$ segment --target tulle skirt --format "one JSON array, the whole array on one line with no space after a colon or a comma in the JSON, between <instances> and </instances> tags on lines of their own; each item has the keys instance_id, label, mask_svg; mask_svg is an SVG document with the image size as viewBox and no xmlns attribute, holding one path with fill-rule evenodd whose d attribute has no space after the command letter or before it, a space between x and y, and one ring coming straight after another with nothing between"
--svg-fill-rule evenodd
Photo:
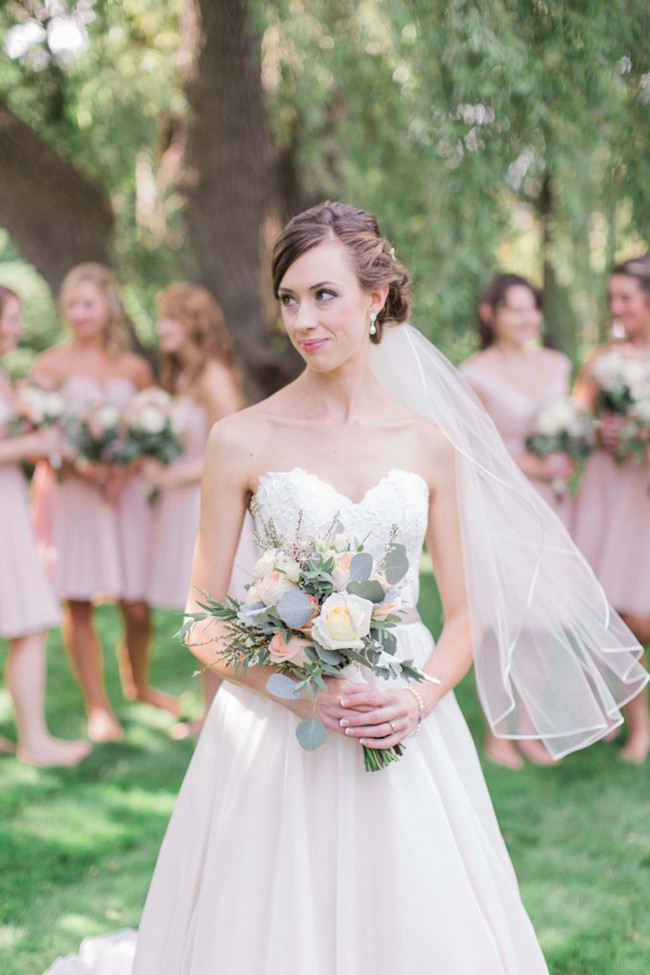
<instances>
[{"instance_id":1,"label":"tulle skirt","mask_svg":"<svg viewBox=\"0 0 650 975\"><path fill-rule=\"evenodd\" d=\"M452 693L447 694L427 719L399 762L380 772L365 773L359 744L333 733L317 752L305 753L295 739L296 718L280 704L249 690L226 682L213 703L166 834L144 910L134 963L109 954L124 950L128 933L119 934L117 949L100 937L86 946L96 959L87 967L78 967L78 957L60 961L48 975L321 975L466 975L546 975L548 971L520 896L469 732ZM420 622L398 627L399 654L423 664L434 648L430 634Z\"/></svg>"}]
</instances>

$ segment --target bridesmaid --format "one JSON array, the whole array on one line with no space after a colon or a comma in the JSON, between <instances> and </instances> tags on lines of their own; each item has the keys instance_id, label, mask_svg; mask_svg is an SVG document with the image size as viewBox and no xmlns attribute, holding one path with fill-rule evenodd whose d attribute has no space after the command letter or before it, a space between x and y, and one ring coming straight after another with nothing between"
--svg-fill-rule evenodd
<instances>
[{"instance_id":1,"label":"bridesmaid","mask_svg":"<svg viewBox=\"0 0 650 975\"><path fill-rule=\"evenodd\" d=\"M621 417L610 415L603 417L599 435L599 446L587 463L577 499L573 529L574 539L591 564L611 603L623 617L640 643L650 644L650 497L648 493L650 462L637 466L629 460L617 464L611 454L618 441ZM585 409L596 410L598 387L593 377L593 366L602 355L615 349L635 358L650 361L650 254L613 267L609 277L608 290L611 315L624 328L625 342L607 343L595 349L583 366L578 378L574 396ZM627 705L625 714L630 728L622 754L627 761L642 765L650 750L650 722L648 716L648 689Z\"/></svg>"},{"instance_id":2,"label":"bridesmaid","mask_svg":"<svg viewBox=\"0 0 650 975\"><path fill-rule=\"evenodd\" d=\"M479 299L478 324L480 351L469 358L461 367L464 376L491 416L513 458L522 471L567 526L570 518L571 502L567 496L558 501L553 489L553 481L568 479L575 471L574 464L566 455L559 453L540 458L526 450L526 438L533 430L535 417L546 404L569 395L571 368L570 360L563 353L540 346L543 320L540 295L530 282L516 274L502 273L492 277ZM535 764L551 764L552 760L539 741L499 739L488 733L485 749L487 755L494 763L515 769L522 768L523 762L520 752Z\"/></svg>"},{"instance_id":3,"label":"bridesmaid","mask_svg":"<svg viewBox=\"0 0 650 975\"><path fill-rule=\"evenodd\" d=\"M64 478L60 484L50 471L39 471L35 502L37 523L46 524L50 512L55 586L58 596L66 601L64 628L67 649L85 697L90 737L95 741L120 740L124 734L106 694L103 677L102 653L93 618L93 600L98 597L118 600L124 622L124 644L119 650L126 695L176 713L176 700L150 687L148 680L148 653L151 636L150 614L146 599L147 552L150 540L151 516L144 483L132 470L79 459L64 466ZM69 340L41 354L34 369L38 382L60 387L69 407L91 402L110 402L122 409L127 406L134 393L152 384L151 370L145 360L129 351L129 336L114 274L105 266L88 262L71 270L62 284L61 303L63 317L71 332Z\"/></svg>"},{"instance_id":4,"label":"bridesmaid","mask_svg":"<svg viewBox=\"0 0 650 975\"><path fill-rule=\"evenodd\" d=\"M14 411L14 395L7 376L0 370L0 537L2 541L2 559L0 563L0 637L10 640L6 681L13 703L18 734L17 755L23 761L40 766L76 765L89 754L90 745L83 741L65 741L52 736L45 725L44 702L46 670L45 657L45 640L48 629L59 625L60 613L58 604L38 555L36 542L30 518L25 480L19 462L28 457L44 457L60 449L60 435L54 428L14 437L8 437L8 422ZM0 357L15 347L22 330L20 300L12 290L0 285ZM13 751L11 744L0 739L0 751Z\"/></svg>"},{"instance_id":5,"label":"bridesmaid","mask_svg":"<svg viewBox=\"0 0 650 975\"><path fill-rule=\"evenodd\" d=\"M154 530L149 591L149 600L152 605L180 611L184 609L190 580L194 543L199 521L200 489L204 450L209 430L215 422L245 405L233 346L219 305L207 290L195 284L175 283L162 290L157 299L158 316L157 331L161 354L161 386L175 398L174 413L181 433L183 456L167 467L150 459L143 464L143 476L160 492L154 508ZM206 712L221 682L211 670L201 675ZM172 733L178 739L200 731L202 721L178 724Z\"/></svg>"}]
</instances>

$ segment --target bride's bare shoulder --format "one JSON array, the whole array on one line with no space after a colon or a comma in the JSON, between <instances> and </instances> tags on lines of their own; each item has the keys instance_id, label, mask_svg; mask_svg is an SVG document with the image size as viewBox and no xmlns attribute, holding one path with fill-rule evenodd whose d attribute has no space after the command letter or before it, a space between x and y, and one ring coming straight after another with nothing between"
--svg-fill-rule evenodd
<instances>
[{"instance_id":1,"label":"bride's bare shoulder","mask_svg":"<svg viewBox=\"0 0 650 975\"><path fill-rule=\"evenodd\" d=\"M256 460L268 445L273 435L277 417L282 415L284 410L284 398L281 391L264 400L235 413L230 414L214 424L210 432L206 454L206 459L215 457L220 462L226 461L253 468Z\"/></svg>"}]
</instances>

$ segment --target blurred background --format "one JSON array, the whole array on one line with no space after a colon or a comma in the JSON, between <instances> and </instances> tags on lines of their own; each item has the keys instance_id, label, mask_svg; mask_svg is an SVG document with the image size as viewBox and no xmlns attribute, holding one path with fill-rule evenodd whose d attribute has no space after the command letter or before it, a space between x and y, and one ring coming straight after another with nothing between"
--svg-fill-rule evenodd
<instances>
[{"instance_id":1,"label":"blurred background","mask_svg":"<svg viewBox=\"0 0 650 975\"><path fill-rule=\"evenodd\" d=\"M15 377L26 373L35 354L62 334L53 298L67 269L84 260L102 260L115 266L136 335L145 346L153 341L153 295L172 279L190 279L206 285L219 298L243 361L251 394L274 388L297 367L279 329L268 274L270 244L285 218L324 197L340 198L375 212L415 281L415 322L456 362L470 353L477 292L497 266L516 271L543 285L547 326L554 344L574 358L606 334L605 271L612 262L648 247L650 124L650 50L647 44L649 9L643 0L491 0L481 3L460 0L127 0L4 0L0 7L0 277L25 298L26 339L8 362Z\"/></svg>"}]
</instances>

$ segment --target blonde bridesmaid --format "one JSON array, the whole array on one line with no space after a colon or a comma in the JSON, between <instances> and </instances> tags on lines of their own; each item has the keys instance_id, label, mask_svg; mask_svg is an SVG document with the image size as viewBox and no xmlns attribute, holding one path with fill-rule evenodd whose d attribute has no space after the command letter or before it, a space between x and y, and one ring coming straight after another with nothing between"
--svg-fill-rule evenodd
<instances>
[{"instance_id":1,"label":"blonde bridesmaid","mask_svg":"<svg viewBox=\"0 0 650 975\"><path fill-rule=\"evenodd\" d=\"M19 463L22 459L43 457L61 450L61 436L54 428L10 437L9 422L14 412L15 397L7 376L0 369L0 537L2 541L2 558L0 562L0 636L10 641L6 682L13 704L18 735L17 756L23 761L40 766L76 765L88 755L91 746L85 741L67 741L52 737L47 728L44 711L46 666L45 661L45 642L47 631L61 622L59 606L38 554L36 540L31 523L25 479ZM20 300L12 290L0 285L0 357L15 348L22 330ZM13 745L0 739L0 751L13 751Z\"/></svg>"},{"instance_id":2,"label":"blonde bridesmaid","mask_svg":"<svg viewBox=\"0 0 650 975\"><path fill-rule=\"evenodd\" d=\"M242 407L244 400L233 346L219 305L207 290L195 284L174 283L159 294L157 301L158 314L157 331L161 355L161 386L175 398L174 412L183 447L183 456L167 467L149 459L143 466L143 476L160 492L154 507L154 530L148 599L152 605L178 610L184 609L188 591L195 538L199 523L200 489L204 450L210 428L218 420ZM220 683L211 670L202 676L206 712ZM201 721L179 724L173 732L175 737L183 737L200 729Z\"/></svg>"},{"instance_id":3,"label":"blonde bridesmaid","mask_svg":"<svg viewBox=\"0 0 650 975\"><path fill-rule=\"evenodd\" d=\"M575 471L574 463L566 455L559 453L542 458L532 454L526 447L526 439L533 431L536 416L544 406L570 394L571 361L561 352L541 347L543 318L539 293L529 281L519 275L503 273L492 278L480 297L478 314L479 350L461 366L461 371L491 416L513 458L522 471L567 526L570 520L571 502L566 494L558 499L552 483L566 481ZM516 742L487 735L486 754L495 763L518 769L524 764L520 753L536 764L550 764L552 760L540 742L523 740Z\"/></svg>"},{"instance_id":4,"label":"blonde bridesmaid","mask_svg":"<svg viewBox=\"0 0 650 975\"><path fill-rule=\"evenodd\" d=\"M648 461L638 466L628 459L618 464L611 455L618 442L621 418L614 415L602 416L598 448L588 461L577 499L573 530L575 540L591 564L611 603L623 617L640 643L650 644L650 497L648 492L650 465ZM634 358L650 362L650 254L615 266L610 273L608 288L611 316L624 329L624 341L607 343L595 349L582 368L576 385L575 398L587 410L596 410L599 390L593 375L594 365L601 357L614 349ZM637 765L644 762L650 750L650 722L648 716L648 693L647 689L627 705L626 714L629 730L622 756Z\"/></svg>"},{"instance_id":5,"label":"blonde bridesmaid","mask_svg":"<svg viewBox=\"0 0 650 975\"><path fill-rule=\"evenodd\" d=\"M101 646L94 625L93 603L97 598L117 600L124 620L124 643L119 649L125 695L177 713L176 700L148 685L148 655L152 629L146 596L151 514L146 498L146 486L133 468L126 470L113 464L93 463L81 458L65 465L61 482L48 470L40 470L35 501L37 524L51 525L51 538L45 540L54 553L54 582L57 595L65 601L64 634L68 653L85 697L90 736L94 741L119 740L124 734L105 691ZM64 280L61 293L62 314L71 334L68 340L40 355L33 374L39 382L60 388L69 408L92 402L108 402L123 410L137 391L152 384L151 372L146 360L130 351L129 335L115 277L108 267L90 262L73 268Z\"/></svg>"}]
</instances>

